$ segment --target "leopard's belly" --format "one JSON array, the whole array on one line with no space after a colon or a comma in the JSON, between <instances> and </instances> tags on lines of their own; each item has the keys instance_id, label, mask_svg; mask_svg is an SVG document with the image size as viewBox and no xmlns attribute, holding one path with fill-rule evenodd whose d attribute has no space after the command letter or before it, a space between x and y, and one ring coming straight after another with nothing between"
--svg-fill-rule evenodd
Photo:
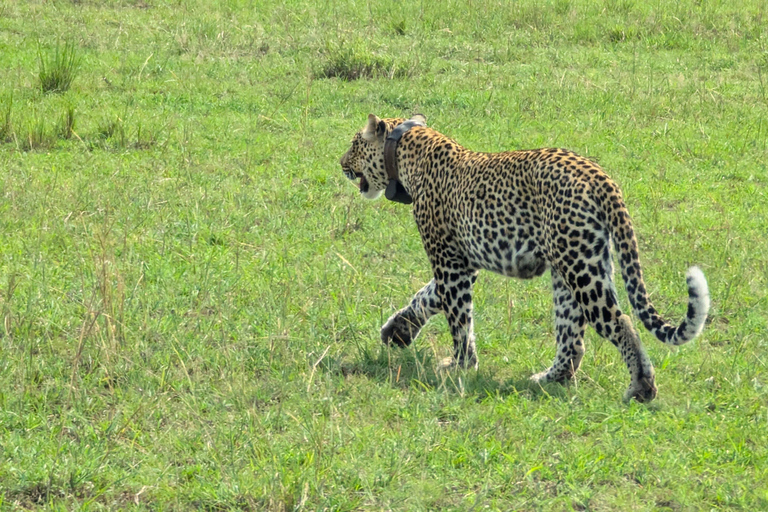
<instances>
[{"instance_id":1,"label":"leopard's belly","mask_svg":"<svg viewBox=\"0 0 768 512\"><path fill-rule=\"evenodd\" d=\"M508 216L504 210L481 209L477 208L470 221L461 230L461 241L468 260L474 268L487 270L507 276L528 279L542 275L549 266L540 242L541 231L536 229L534 219L522 215Z\"/></svg>"}]
</instances>

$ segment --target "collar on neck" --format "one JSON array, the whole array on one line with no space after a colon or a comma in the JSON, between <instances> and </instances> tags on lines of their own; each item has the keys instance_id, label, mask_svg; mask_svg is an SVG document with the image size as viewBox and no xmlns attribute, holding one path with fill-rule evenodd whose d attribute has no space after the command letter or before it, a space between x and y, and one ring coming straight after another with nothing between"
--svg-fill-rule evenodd
<instances>
[{"instance_id":1,"label":"collar on neck","mask_svg":"<svg viewBox=\"0 0 768 512\"><path fill-rule=\"evenodd\" d=\"M385 169L390 180L385 192L385 197L391 201L398 202L405 204L412 204L412 199L399 180L397 160L397 149L398 143L403 134L410 130L413 126L426 126L424 122L419 119L413 118L402 123L392 130L385 140L384 153L384 157Z\"/></svg>"}]
</instances>

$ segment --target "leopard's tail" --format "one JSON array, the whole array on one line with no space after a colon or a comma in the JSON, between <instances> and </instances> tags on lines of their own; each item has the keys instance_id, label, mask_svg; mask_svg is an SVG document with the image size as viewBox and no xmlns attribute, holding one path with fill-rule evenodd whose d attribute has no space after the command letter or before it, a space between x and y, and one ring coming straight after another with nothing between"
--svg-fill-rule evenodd
<instances>
[{"instance_id":1,"label":"leopard's tail","mask_svg":"<svg viewBox=\"0 0 768 512\"><path fill-rule=\"evenodd\" d=\"M680 345L691 341L703 330L710 305L708 285L705 276L698 266L693 266L688 269L686 276L688 291L688 305L686 317L679 326L671 325L663 319L650 302L645 285L639 259L637 242L629 215L618 188L614 185L605 183L610 189L604 210L619 257L621 272L631 305L645 327L661 341L670 345Z\"/></svg>"}]
</instances>

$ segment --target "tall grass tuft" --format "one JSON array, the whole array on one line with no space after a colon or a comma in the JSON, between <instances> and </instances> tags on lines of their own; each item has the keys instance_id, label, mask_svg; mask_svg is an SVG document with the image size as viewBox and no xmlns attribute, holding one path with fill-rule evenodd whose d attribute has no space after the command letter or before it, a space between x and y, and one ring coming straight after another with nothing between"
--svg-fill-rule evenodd
<instances>
[{"instance_id":1,"label":"tall grass tuft","mask_svg":"<svg viewBox=\"0 0 768 512\"><path fill-rule=\"evenodd\" d=\"M13 94L11 93L2 101L2 123L0 123L0 142L6 142L12 139L13 129L11 118L13 102Z\"/></svg>"},{"instance_id":2,"label":"tall grass tuft","mask_svg":"<svg viewBox=\"0 0 768 512\"><path fill-rule=\"evenodd\" d=\"M59 128L59 132L60 136L64 139L70 139L74 133L75 119L75 110L74 106L70 104L66 106L65 110L61 118Z\"/></svg>"},{"instance_id":3,"label":"tall grass tuft","mask_svg":"<svg viewBox=\"0 0 768 512\"><path fill-rule=\"evenodd\" d=\"M122 118L118 116L113 117L115 118L105 117L99 125L98 132L103 141L112 140L118 149L125 149L127 145L127 134L125 124Z\"/></svg>"},{"instance_id":4,"label":"tall grass tuft","mask_svg":"<svg viewBox=\"0 0 768 512\"><path fill-rule=\"evenodd\" d=\"M55 137L48 128L44 115L39 112L35 117L27 123L26 129L23 133L23 138L20 142L20 148L25 151L31 151L52 146L55 141Z\"/></svg>"},{"instance_id":5,"label":"tall grass tuft","mask_svg":"<svg viewBox=\"0 0 768 512\"><path fill-rule=\"evenodd\" d=\"M81 62L81 58L77 53L76 45L71 41L67 41L62 45L58 41L55 48L49 55L44 56L38 44L38 54L40 67L39 76L42 91L45 93L54 92L64 92L69 89L79 70Z\"/></svg>"}]
</instances>

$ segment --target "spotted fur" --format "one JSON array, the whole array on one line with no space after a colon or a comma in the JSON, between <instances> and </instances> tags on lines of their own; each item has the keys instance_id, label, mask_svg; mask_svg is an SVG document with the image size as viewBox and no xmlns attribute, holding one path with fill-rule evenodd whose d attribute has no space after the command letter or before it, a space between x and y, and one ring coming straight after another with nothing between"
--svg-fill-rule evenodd
<instances>
[{"instance_id":1,"label":"spotted fur","mask_svg":"<svg viewBox=\"0 0 768 512\"><path fill-rule=\"evenodd\" d=\"M537 382L564 381L573 377L584 355L584 334L587 323L618 348L630 372L631 382L624 398L651 401L657 394L654 369L629 316L620 310L615 290L610 246L613 241L632 308L645 327L665 344L678 345L690 341L702 331L710 304L707 282L699 267L687 270L688 306L687 316L678 327L665 322L650 303L639 261L637 240L619 188L596 163L561 148L497 153L481 153L468 150L447 137L427 127L414 127L402 136L397 153L400 180L413 199L413 214L433 270L433 279L417 293L406 307L393 314L381 329L382 341L402 346L409 345L430 317L442 311L447 319L454 342L452 365L463 367L477 367L472 300L473 287L479 269L525 279L536 277L551 269L557 351L552 367L532 377ZM389 182L384 166L384 139L403 119L382 119L370 114L366 127L354 136L350 150L341 159L342 170L350 180L360 179L359 190L365 198L376 199Z\"/></svg>"}]
</instances>

